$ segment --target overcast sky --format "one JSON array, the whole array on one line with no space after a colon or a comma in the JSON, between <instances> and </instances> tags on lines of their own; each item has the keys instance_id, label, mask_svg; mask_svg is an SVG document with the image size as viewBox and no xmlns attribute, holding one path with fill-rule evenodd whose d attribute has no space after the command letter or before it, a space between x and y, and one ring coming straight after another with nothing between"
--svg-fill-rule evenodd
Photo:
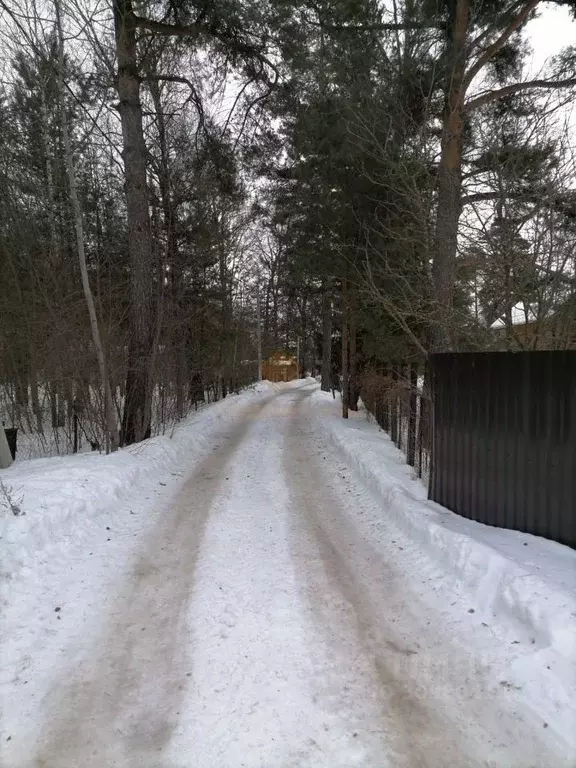
<instances>
[{"instance_id":1,"label":"overcast sky","mask_svg":"<svg viewBox=\"0 0 576 768\"><path fill-rule=\"evenodd\" d=\"M533 50L531 66L531 73L537 74L550 56L556 55L563 48L570 45L576 46L576 24L569 9L565 6L560 7L549 3L544 3L538 17L527 24L526 31Z\"/></svg>"}]
</instances>

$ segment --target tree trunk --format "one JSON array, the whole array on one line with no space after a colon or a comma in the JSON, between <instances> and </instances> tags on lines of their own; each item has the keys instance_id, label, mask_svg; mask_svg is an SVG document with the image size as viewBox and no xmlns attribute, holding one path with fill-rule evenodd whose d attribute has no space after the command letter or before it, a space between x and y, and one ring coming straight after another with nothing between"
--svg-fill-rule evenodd
<instances>
[{"instance_id":1,"label":"tree trunk","mask_svg":"<svg viewBox=\"0 0 576 768\"><path fill-rule=\"evenodd\" d=\"M382 428L388 433L390 430L390 414L391 406L390 402L389 383L388 379L389 375L389 369L387 364L385 364L382 371L383 378L388 390L383 392L382 397L383 402L382 423Z\"/></svg>"},{"instance_id":2,"label":"tree trunk","mask_svg":"<svg viewBox=\"0 0 576 768\"><path fill-rule=\"evenodd\" d=\"M65 426L65 422L62 418L62 410L60 407L61 400L60 391L60 379L56 380L53 380L50 387L50 401L51 423L52 429L55 430Z\"/></svg>"},{"instance_id":3,"label":"tree trunk","mask_svg":"<svg viewBox=\"0 0 576 768\"><path fill-rule=\"evenodd\" d=\"M418 369L418 365L414 363L409 365L409 383L410 387L409 391L408 430L407 455L407 464L410 466L415 466L417 434L416 430L417 422L417 404Z\"/></svg>"},{"instance_id":4,"label":"tree trunk","mask_svg":"<svg viewBox=\"0 0 576 768\"><path fill-rule=\"evenodd\" d=\"M30 373L30 391L32 408L36 421L36 427L39 434L43 434L43 424L42 411L40 403L38 385L38 375L34 363L32 363ZM30 355L30 360L34 361L34 354L32 349Z\"/></svg>"},{"instance_id":5,"label":"tree trunk","mask_svg":"<svg viewBox=\"0 0 576 768\"><path fill-rule=\"evenodd\" d=\"M13 355L14 359L15 387L15 398L17 417L19 418L28 411L28 390L29 366L25 351L18 342L14 344L14 350Z\"/></svg>"},{"instance_id":6,"label":"tree trunk","mask_svg":"<svg viewBox=\"0 0 576 768\"><path fill-rule=\"evenodd\" d=\"M154 261L148 199L146 172L146 148L144 136L136 37L136 20L131 0L114 0L113 5L118 68L117 84L123 141L123 157L125 173L125 186L130 267L130 332L124 409L122 428L122 444L129 444L143 440L150 429L154 363L153 283Z\"/></svg>"},{"instance_id":7,"label":"tree trunk","mask_svg":"<svg viewBox=\"0 0 576 768\"><path fill-rule=\"evenodd\" d=\"M269 351L271 346L271 337L270 320L271 312L270 308L271 288L271 279L267 281L267 282L264 306L263 333L262 332L264 350Z\"/></svg>"},{"instance_id":8,"label":"tree trunk","mask_svg":"<svg viewBox=\"0 0 576 768\"><path fill-rule=\"evenodd\" d=\"M331 389L331 368L332 346L332 294L328 282L325 282L322 303L323 328L322 337L322 359L321 382L321 390L329 392Z\"/></svg>"},{"instance_id":9,"label":"tree trunk","mask_svg":"<svg viewBox=\"0 0 576 768\"><path fill-rule=\"evenodd\" d=\"M359 389L358 385L357 354L357 335L356 312L356 305L354 293L351 291L349 314L349 372L348 403L350 410L358 411Z\"/></svg>"},{"instance_id":10,"label":"tree trunk","mask_svg":"<svg viewBox=\"0 0 576 768\"><path fill-rule=\"evenodd\" d=\"M277 350L279 346L279 331L278 308L278 287L273 285L272 294L273 303L272 310L272 346L274 350Z\"/></svg>"},{"instance_id":11,"label":"tree trunk","mask_svg":"<svg viewBox=\"0 0 576 768\"><path fill-rule=\"evenodd\" d=\"M462 206L461 199L461 169L464 122L463 115L464 91L464 79L466 63L466 47L469 19L469 0L453 0L451 6L448 33L449 60L446 89L446 104L443 122L440 166L438 173L438 192L435 237L435 249L432 267L434 309L430 345L432 351L449 351L454 345L453 302L458 226Z\"/></svg>"},{"instance_id":12,"label":"tree trunk","mask_svg":"<svg viewBox=\"0 0 576 768\"><path fill-rule=\"evenodd\" d=\"M77 253L78 257L84 294L88 310L92 336L97 358L104 399L104 412L107 432L111 450L115 451L118 447L119 439L105 357L94 300L89 279L85 252L83 223L81 207L77 192L74 164L68 126L64 93L64 49L59 0L55 0L55 6L58 32L59 54L59 70L58 74L59 88L59 102L64 152L69 185L70 196L75 226ZM70 394L69 401L73 400Z\"/></svg>"},{"instance_id":13,"label":"tree trunk","mask_svg":"<svg viewBox=\"0 0 576 768\"><path fill-rule=\"evenodd\" d=\"M262 337L261 314L261 305L260 282L260 276L258 273L257 280L257 351L258 367L257 371L258 381L262 381L263 372L262 371Z\"/></svg>"},{"instance_id":14,"label":"tree trunk","mask_svg":"<svg viewBox=\"0 0 576 768\"><path fill-rule=\"evenodd\" d=\"M392 385L392 389L390 399L390 434L392 441L396 446L398 442L398 397L397 393L398 379L398 367L393 362L391 375Z\"/></svg>"},{"instance_id":15,"label":"tree trunk","mask_svg":"<svg viewBox=\"0 0 576 768\"><path fill-rule=\"evenodd\" d=\"M346 420L348 417L349 378L348 361L349 329L349 312L347 290L347 282L344 278L342 285L342 391L341 395L342 399L342 415Z\"/></svg>"},{"instance_id":16,"label":"tree trunk","mask_svg":"<svg viewBox=\"0 0 576 768\"><path fill-rule=\"evenodd\" d=\"M227 396L227 387L226 380L229 368L229 359L230 351L229 346L231 322L231 309L229 305L229 290L228 267L226 260L226 254L222 244L219 249L219 266L220 288L222 298L221 313L221 337L219 357L219 377L222 395L222 399Z\"/></svg>"},{"instance_id":17,"label":"tree trunk","mask_svg":"<svg viewBox=\"0 0 576 768\"><path fill-rule=\"evenodd\" d=\"M53 174L48 128L49 122L45 91L41 88L41 130L45 156L45 167L47 191L48 215L48 220L50 235L50 253L49 257L52 267L55 269L59 261L59 242L56 224L57 218L55 200L55 188Z\"/></svg>"},{"instance_id":18,"label":"tree trunk","mask_svg":"<svg viewBox=\"0 0 576 768\"><path fill-rule=\"evenodd\" d=\"M158 176L162 210L163 226L165 231L166 243L165 259L160 258L157 266L159 271L157 300L154 351L160 338L162 316L164 308L164 286L165 264L168 268L171 277L172 347L176 352L176 406L177 418L184 416L184 398L186 370L186 358L183 352L180 325L182 286L182 276L176 227L176 215L173 198L169 150L166 127L165 114L163 109L159 82L150 77L149 88L155 112L160 152L160 161L158 171ZM150 370L150 378L154 379L154 371Z\"/></svg>"},{"instance_id":19,"label":"tree trunk","mask_svg":"<svg viewBox=\"0 0 576 768\"><path fill-rule=\"evenodd\" d=\"M175 399L176 415L177 419L181 419L185 415L186 409L186 396L188 388L188 382L187 359L184 341L180 340L174 350L175 362Z\"/></svg>"}]
</instances>

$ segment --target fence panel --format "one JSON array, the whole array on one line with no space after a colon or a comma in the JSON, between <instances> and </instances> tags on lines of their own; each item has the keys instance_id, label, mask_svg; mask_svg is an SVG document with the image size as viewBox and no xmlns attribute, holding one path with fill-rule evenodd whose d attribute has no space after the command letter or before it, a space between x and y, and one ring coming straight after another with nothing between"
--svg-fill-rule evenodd
<instances>
[{"instance_id":1,"label":"fence panel","mask_svg":"<svg viewBox=\"0 0 576 768\"><path fill-rule=\"evenodd\" d=\"M433 423L433 458L429 498L466 517L495 526L515 529L549 538L576 547L576 351L532 351L528 352L452 353L432 355L430 362L434 404Z\"/></svg>"}]
</instances>

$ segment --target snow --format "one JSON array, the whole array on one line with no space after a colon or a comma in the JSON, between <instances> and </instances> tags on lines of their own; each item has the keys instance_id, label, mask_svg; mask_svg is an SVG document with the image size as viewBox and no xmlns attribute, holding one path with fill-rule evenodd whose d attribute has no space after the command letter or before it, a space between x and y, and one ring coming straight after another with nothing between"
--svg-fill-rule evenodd
<instances>
[{"instance_id":1,"label":"snow","mask_svg":"<svg viewBox=\"0 0 576 768\"><path fill-rule=\"evenodd\" d=\"M533 310L522 302L520 302L512 307L511 311L512 325L525 325L528 323L534 322L537 318ZM492 329L501 329L507 327L504 318L500 318L494 321L490 327Z\"/></svg>"},{"instance_id":2,"label":"snow","mask_svg":"<svg viewBox=\"0 0 576 768\"><path fill-rule=\"evenodd\" d=\"M23 515L16 517L11 513L5 493L0 490L0 538L2 542L2 560L0 564L0 578L13 576L18 569L37 560L47 547L58 547L63 535L68 539L78 536L89 536L91 526L99 524L100 518L135 491L152 473L152 481L157 484L157 475L179 468L183 457L188 461L197 460L205 451L210 450L213 427L241 403L258 395L274 391L267 382L261 382L236 396L232 396L198 413L193 414L176 428L172 437L159 436L107 456L95 453L89 453L18 462L1 473L1 481L11 497L19 502Z\"/></svg>"},{"instance_id":3,"label":"snow","mask_svg":"<svg viewBox=\"0 0 576 768\"><path fill-rule=\"evenodd\" d=\"M499 637L506 640L521 638L529 643L529 650L511 661L509 680L521 687L526 698L543 719L553 723L559 734L576 748L574 725L576 721L576 551L552 541L519 532L495 528L464 518L426 499L426 491L390 438L362 413L351 413L348 422L340 418L340 407L329 394L318 390L315 394L317 410L334 443L346 459L382 499L388 518L418 546L423 555L441 565L451 583L470 597L470 602L479 619L489 623L497 622Z\"/></svg>"},{"instance_id":4,"label":"snow","mask_svg":"<svg viewBox=\"0 0 576 768\"><path fill-rule=\"evenodd\" d=\"M571 581L561 568L574 565L571 551L528 537L527 549L501 531L493 546L489 529L462 521L425 500L425 495L383 433L359 415L346 423L338 418L339 405L309 380L275 385L264 383L194 414L170 438L156 438L109 457L90 455L21 463L0 474L22 499L23 517L5 513L2 519L2 613L0 663L1 716L0 765L12 768L136 768L291 768L435 768L445 765L573 768L576 746L567 724L576 712L570 638L551 615ZM550 552L563 559L557 570L550 568ZM405 520L422 517L422 527ZM525 585L514 568L523 569Z\"/></svg>"}]
</instances>

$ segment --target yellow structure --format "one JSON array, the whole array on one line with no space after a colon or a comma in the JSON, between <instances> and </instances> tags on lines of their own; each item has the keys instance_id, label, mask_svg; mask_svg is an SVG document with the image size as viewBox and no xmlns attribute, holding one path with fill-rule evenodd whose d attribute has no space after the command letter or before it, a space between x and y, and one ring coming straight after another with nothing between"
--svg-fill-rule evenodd
<instances>
[{"instance_id":1,"label":"yellow structure","mask_svg":"<svg viewBox=\"0 0 576 768\"><path fill-rule=\"evenodd\" d=\"M263 378L272 382L285 382L295 380L299 378L299 369L296 357L277 351L270 356L262 365L262 374Z\"/></svg>"}]
</instances>

